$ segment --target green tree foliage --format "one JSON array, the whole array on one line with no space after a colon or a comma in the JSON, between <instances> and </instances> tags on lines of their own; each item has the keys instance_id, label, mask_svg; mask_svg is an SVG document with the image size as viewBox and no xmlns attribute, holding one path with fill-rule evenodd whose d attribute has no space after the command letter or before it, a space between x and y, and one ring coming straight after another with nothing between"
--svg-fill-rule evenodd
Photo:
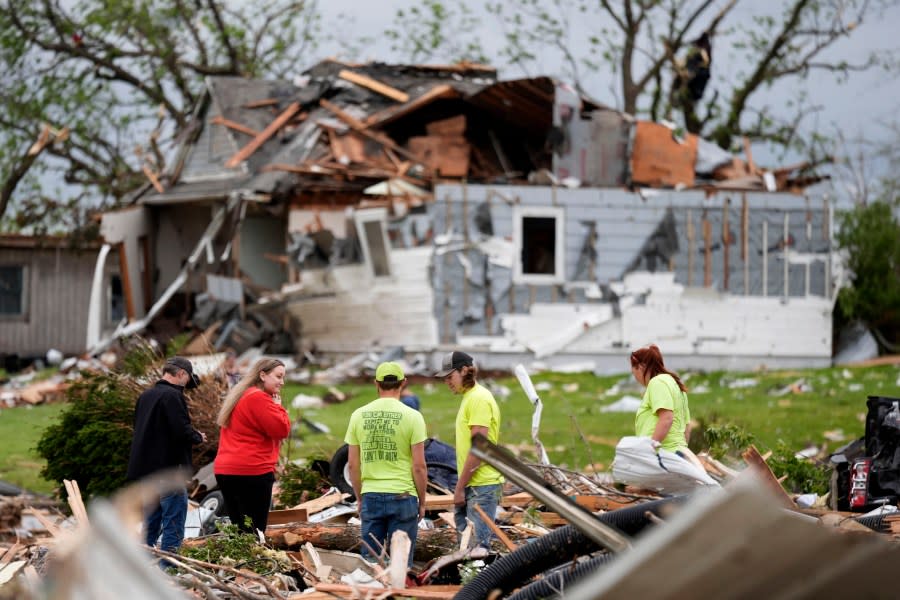
<instances>
[{"instance_id":1,"label":"green tree foliage","mask_svg":"<svg viewBox=\"0 0 900 600\"><path fill-rule=\"evenodd\" d=\"M786 477L782 484L787 491L794 493L815 493L823 496L830 491L830 483L832 472L832 466L814 461L798 458L794 451L781 442L767 462L776 477Z\"/></svg>"},{"instance_id":2,"label":"green tree foliage","mask_svg":"<svg viewBox=\"0 0 900 600\"><path fill-rule=\"evenodd\" d=\"M47 428L36 447L40 455L47 463L41 474L45 479L59 483L61 488L63 479L76 480L84 496L109 495L125 483L129 449L131 443L135 396L130 393L125 379L111 373L100 373L83 378L69 388L67 397L70 404L58 423Z\"/></svg>"},{"instance_id":3,"label":"green tree foliage","mask_svg":"<svg viewBox=\"0 0 900 600\"><path fill-rule=\"evenodd\" d=\"M734 149L744 137L804 152L815 161L825 158L818 135L799 135L800 125L819 109L800 93L786 106L772 107L765 102L765 92L777 83L806 78L822 72L834 76L837 84L853 72L893 64L887 47L855 63L841 58L841 42L860 31L865 20L879 18L881 8L894 4L894 0L787 0L766 3L750 0L636 0L608 1L522 0L514 3L495 0L431 0L418 12L398 10L393 32L421 34L394 47L412 58L425 56L450 61L485 55L498 66L509 66L529 76L547 73L548 62L563 65L558 75L604 102L629 113L654 119L680 120L684 129L715 141L723 148ZM712 77L701 100L686 100L676 81L693 43L704 32L712 39ZM464 25L483 12L494 17L494 23L481 24L477 31ZM730 53L730 61L742 66L729 74L716 69ZM588 79L611 82L608 90L589 89ZM477 32L495 31L489 42Z\"/></svg>"},{"instance_id":4,"label":"green tree foliage","mask_svg":"<svg viewBox=\"0 0 900 600\"><path fill-rule=\"evenodd\" d=\"M847 320L860 320L896 343L900 332L900 224L893 211L894 207L891 203L879 201L866 205L859 205L842 216L839 230L836 237L840 248L846 252L847 267L850 273L850 285L840 290L837 306L841 316Z\"/></svg>"},{"instance_id":5,"label":"green tree foliage","mask_svg":"<svg viewBox=\"0 0 900 600\"><path fill-rule=\"evenodd\" d=\"M172 135L190 135L188 124L199 98L205 75L282 77L296 69L296 62L315 46L319 22L312 0L205 1L165 0L0 0L0 175L0 226L15 229L29 226L74 228L88 223L86 207L119 201L129 192L147 183L142 167L162 173ZM44 144L36 144L44 131Z\"/></svg>"}]
</instances>

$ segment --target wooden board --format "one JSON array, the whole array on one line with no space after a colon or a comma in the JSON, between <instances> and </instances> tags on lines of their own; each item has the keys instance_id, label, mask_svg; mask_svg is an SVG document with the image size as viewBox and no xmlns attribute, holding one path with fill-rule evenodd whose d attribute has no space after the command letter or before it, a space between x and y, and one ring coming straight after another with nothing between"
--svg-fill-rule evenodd
<instances>
[{"instance_id":1,"label":"wooden board","mask_svg":"<svg viewBox=\"0 0 900 600\"><path fill-rule=\"evenodd\" d=\"M408 145L411 153L438 172L442 177L463 177L468 174L470 151L470 146L464 137L456 135L442 135L438 136L417 136L409 138Z\"/></svg>"},{"instance_id":2,"label":"wooden board","mask_svg":"<svg viewBox=\"0 0 900 600\"><path fill-rule=\"evenodd\" d=\"M349 70L341 70L338 75L340 78L373 91L401 103L406 103L409 99L409 95L402 91L387 85L372 78Z\"/></svg>"},{"instance_id":3,"label":"wooden board","mask_svg":"<svg viewBox=\"0 0 900 600\"><path fill-rule=\"evenodd\" d=\"M268 526L279 525L298 522L306 522L308 519L308 513L306 509L296 509L274 510L269 512L267 524Z\"/></svg>"},{"instance_id":4,"label":"wooden board","mask_svg":"<svg viewBox=\"0 0 900 600\"><path fill-rule=\"evenodd\" d=\"M297 505L291 508L291 510L303 509L310 515L323 510L341 502L346 498L348 498L352 495L344 493L345 494L332 494L311 500Z\"/></svg>"},{"instance_id":5,"label":"wooden board","mask_svg":"<svg viewBox=\"0 0 900 600\"><path fill-rule=\"evenodd\" d=\"M631 177L633 183L648 185L674 187L679 185L690 186L694 185L695 175L694 166L696 161L698 140L694 134L687 134L682 142L676 141L673 136L673 131L664 125L643 121L638 121L635 128L633 149L631 157Z\"/></svg>"},{"instance_id":6,"label":"wooden board","mask_svg":"<svg viewBox=\"0 0 900 600\"><path fill-rule=\"evenodd\" d=\"M426 510L447 511L452 511L454 507L453 499L453 495L436 495L430 494L426 496ZM516 494L505 496L501 499L500 507L521 506L527 506L535 501L532 495L525 492L521 492Z\"/></svg>"},{"instance_id":7,"label":"wooden board","mask_svg":"<svg viewBox=\"0 0 900 600\"><path fill-rule=\"evenodd\" d=\"M625 507L633 506L635 502L626 502L614 500L608 497L599 495L578 495L574 497L575 502L593 512L614 510Z\"/></svg>"},{"instance_id":8,"label":"wooden board","mask_svg":"<svg viewBox=\"0 0 900 600\"><path fill-rule=\"evenodd\" d=\"M457 115L457 116L428 123L425 125L428 136L463 136L466 129L467 123L465 115Z\"/></svg>"},{"instance_id":9,"label":"wooden board","mask_svg":"<svg viewBox=\"0 0 900 600\"><path fill-rule=\"evenodd\" d=\"M796 505L784 489L756 448L751 445L747 450L742 453L742 457L748 465L748 469L742 472L754 473L764 485L783 507L790 509L795 509Z\"/></svg>"}]
</instances>

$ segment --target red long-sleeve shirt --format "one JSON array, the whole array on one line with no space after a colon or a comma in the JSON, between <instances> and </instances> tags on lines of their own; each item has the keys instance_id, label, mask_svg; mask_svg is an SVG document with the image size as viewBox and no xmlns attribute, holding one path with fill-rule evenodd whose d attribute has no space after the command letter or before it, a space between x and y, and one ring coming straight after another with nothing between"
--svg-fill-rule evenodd
<instances>
[{"instance_id":1,"label":"red long-sleeve shirt","mask_svg":"<svg viewBox=\"0 0 900 600\"><path fill-rule=\"evenodd\" d=\"M250 387L242 396L236 404L231 415L229 425L221 427L218 452L214 462L214 472L218 475L260 475L274 471L278 458L280 442L289 435L291 423L287 411L279 404L274 401L271 395L255 387Z\"/></svg>"}]
</instances>

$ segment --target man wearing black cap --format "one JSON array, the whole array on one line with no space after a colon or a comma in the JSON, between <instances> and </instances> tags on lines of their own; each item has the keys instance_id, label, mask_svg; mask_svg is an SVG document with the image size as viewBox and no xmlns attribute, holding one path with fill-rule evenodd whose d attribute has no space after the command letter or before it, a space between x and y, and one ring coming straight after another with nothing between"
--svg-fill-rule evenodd
<instances>
[{"instance_id":1,"label":"man wearing black cap","mask_svg":"<svg viewBox=\"0 0 900 600\"><path fill-rule=\"evenodd\" d=\"M163 368L162 378L151 388L142 392L135 405L134 432L127 474L128 480L136 480L170 468L191 468L192 445L206 441L206 435L192 427L183 390L196 388L199 381L189 360L181 357L174 357L167 360ZM161 549L175 553L183 541L187 509L187 492L183 489L163 496L155 506L151 506L145 524L147 545L153 547L162 531Z\"/></svg>"},{"instance_id":2,"label":"man wearing black cap","mask_svg":"<svg viewBox=\"0 0 900 600\"><path fill-rule=\"evenodd\" d=\"M457 530L461 533L466 527L467 520L473 523L476 543L480 548L489 549L492 532L474 507L479 506L490 519L494 517L501 498L503 477L497 470L470 453L472 436L479 433L495 444L499 441L500 412L497 403L489 390L476 382L477 368L472 357L464 352L454 351L444 356L441 370L434 375L442 379L454 394L463 395L456 421L456 445L458 482L454 491L455 521Z\"/></svg>"}]
</instances>

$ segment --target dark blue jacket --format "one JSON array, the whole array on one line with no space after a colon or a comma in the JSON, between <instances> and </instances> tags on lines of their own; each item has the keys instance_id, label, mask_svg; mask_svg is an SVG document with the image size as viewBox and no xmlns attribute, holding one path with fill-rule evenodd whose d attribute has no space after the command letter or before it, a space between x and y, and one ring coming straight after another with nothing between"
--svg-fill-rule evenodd
<instances>
[{"instance_id":1,"label":"dark blue jacket","mask_svg":"<svg viewBox=\"0 0 900 600\"><path fill-rule=\"evenodd\" d=\"M200 434L192 427L182 387L160 379L154 386L141 394L135 405L134 432L127 474L128 480L136 480L158 471L179 467L191 468L192 445L202 441Z\"/></svg>"}]
</instances>

